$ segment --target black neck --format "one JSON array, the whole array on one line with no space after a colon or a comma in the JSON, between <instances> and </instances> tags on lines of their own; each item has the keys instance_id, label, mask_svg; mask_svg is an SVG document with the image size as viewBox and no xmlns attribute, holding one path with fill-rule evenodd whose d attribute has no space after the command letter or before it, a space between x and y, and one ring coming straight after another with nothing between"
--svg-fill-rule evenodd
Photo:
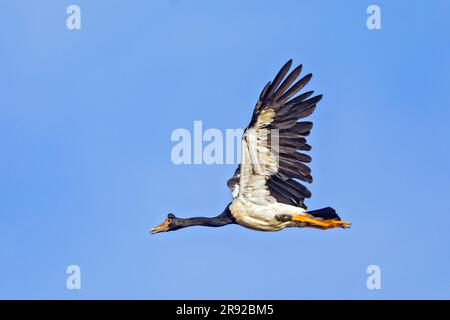
<instances>
[{"instance_id":1,"label":"black neck","mask_svg":"<svg viewBox=\"0 0 450 320\"><path fill-rule=\"evenodd\" d=\"M234 219L231 214L227 206L223 213L215 217L203 217L181 218L176 218L176 224L177 228L183 228L193 226L221 227L230 224L235 223Z\"/></svg>"}]
</instances>

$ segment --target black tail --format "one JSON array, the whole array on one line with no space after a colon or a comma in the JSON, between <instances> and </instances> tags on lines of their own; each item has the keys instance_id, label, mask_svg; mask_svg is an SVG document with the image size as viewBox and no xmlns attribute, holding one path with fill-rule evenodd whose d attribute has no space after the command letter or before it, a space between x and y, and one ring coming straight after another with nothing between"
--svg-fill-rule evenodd
<instances>
[{"instance_id":1,"label":"black tail","mask_svg":"<svg viewBox=\"0 0 450 320\"><path fill-rule=\"evenodd\" d=\"M329 220L334 219L341 220L334 209L330 207L325 207L327 208L318 209L320 210L308 211L307 213L315 217L321 218L324 220Z\"/></svg>"}]
</instances>

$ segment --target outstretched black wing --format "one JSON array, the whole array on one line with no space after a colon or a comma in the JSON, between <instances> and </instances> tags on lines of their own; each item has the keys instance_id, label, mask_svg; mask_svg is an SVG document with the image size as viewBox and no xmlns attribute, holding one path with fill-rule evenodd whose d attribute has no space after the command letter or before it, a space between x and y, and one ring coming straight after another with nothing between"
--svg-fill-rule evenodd
<instances>
[{"instance_id":1,"label":"outstretched black wing","mask_svg":"<svg viewBox=\"0 0 450 320\"><path fill-rule=\"evenodd\" d=\"M293 60L289 60L281 69L273 80L265 86L255 106L252 118L242 137L241 162L233 177L228 181L228 185L234 197L241 196L256 203L263 204L278 202L305 208L304 200L311 197L310 191L297 180L312 183L311 169L306 165L312 158L303 152L312 149L305 141L313 126L312 122L306 121L299 122L298 120L307 117L313 113L322 95L313 96L313 90L295 96L311 80L312 74L308 74L297 81L302 69L301 65L297 67L287 76Z\"/></svg>"}]
</instances>

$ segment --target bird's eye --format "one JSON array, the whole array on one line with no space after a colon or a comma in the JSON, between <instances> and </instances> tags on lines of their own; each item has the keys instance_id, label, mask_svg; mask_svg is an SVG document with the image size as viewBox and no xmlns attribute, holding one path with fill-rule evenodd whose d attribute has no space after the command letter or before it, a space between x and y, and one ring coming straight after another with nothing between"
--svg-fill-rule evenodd
<instances>
[{"instance_id":1,"label":"bird's eye","mask_svg":"<svg viewBox=\"0 0 450 320\"><path fill-rule=\"evenodd\" d=\"M170 219L169 217L167 220L168 223L171 223L172 221L171 217Z\"/></svg>"}]
</instances>

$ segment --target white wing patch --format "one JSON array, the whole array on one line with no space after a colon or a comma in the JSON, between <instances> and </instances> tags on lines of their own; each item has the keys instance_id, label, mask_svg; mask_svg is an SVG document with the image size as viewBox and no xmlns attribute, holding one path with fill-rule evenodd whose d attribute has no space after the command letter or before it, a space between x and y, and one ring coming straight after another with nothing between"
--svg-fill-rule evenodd
<instances>
[{"instance_id":1,"label":"white wing patch","mask_svg":"<svg viewBox=\"0 0 450 320\"><path fill-rule=\"evenodd\" d=\"M270 137L268 129L250 128L245 132L242 141L241 154L241 170L239 186L239 195L246 198L256 204L265 205L276 202L275 198L271 196L266 184L267 180L270 176L278 171L278 162L276 157L269 146L268 140Z\"/></svg>"}]
</instances>

